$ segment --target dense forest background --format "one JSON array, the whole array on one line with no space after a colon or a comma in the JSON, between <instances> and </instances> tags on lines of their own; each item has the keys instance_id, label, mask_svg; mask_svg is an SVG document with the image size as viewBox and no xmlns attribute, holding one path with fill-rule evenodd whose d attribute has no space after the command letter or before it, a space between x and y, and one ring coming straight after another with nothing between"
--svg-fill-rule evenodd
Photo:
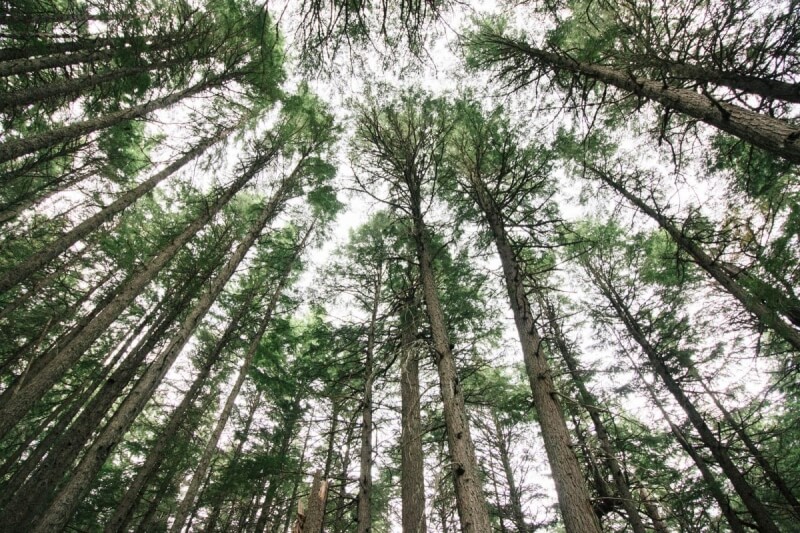
<instances>
[{"instance_id":1,"label":"dense forest background","mask_svg":"<svg viewBox=\"0 0 800 533\"><path fill-rule=\"evenodd\" d=\"M0 532L100 531L385 532L790 532L800 525L800 178L800 3L796 0L553 0L486 3L445 0L252 2L248 0L0 0Z\"/></svg>"}]
</instances>

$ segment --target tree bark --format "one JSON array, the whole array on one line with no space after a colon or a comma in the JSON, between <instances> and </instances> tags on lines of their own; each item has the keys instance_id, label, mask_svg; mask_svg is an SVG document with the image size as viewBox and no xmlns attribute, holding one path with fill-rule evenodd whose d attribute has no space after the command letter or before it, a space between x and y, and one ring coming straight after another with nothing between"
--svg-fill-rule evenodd
<instances>
[{"instance_id":1,"label":"tree bark","mask_svg":"<svg viewBox=\"0 0 800 533\"><path fill-rule=\"evenodd\" d=\"M568 533L601 533L601 528L591 505L591 499L583 477L564 418L562 410L557 400L558 392L555 387L548 361L542 349L542 339L538 332L523 282L524 274L517 261L505 230L502 214L478 174L473 172L470 177L473 195L482 211L492 234L502 265L505 283L523 353L524 362L547 454L552 471L564 524Z\"/></svg>"},{"instance_id":2,"label":"tree bark","mask_svg":"<svg viewBox=\"0 0 800 533\"><path fill-rule=\"evenodd\" d=\"M178 533L182 530L188 514L194 503L200 484L206 473L216 452L218 443L233 410L236 400L247 377L254 358L265 332L270 324L280 296L285 286L292 269L294 261L305 244L305 239L299 245L273 291L257 330L252 337L240 366L238 375L228 395L222 410L217 417L217 421L215 427L206 443L203 453L193 474L188 488L175 513L175 518L170 529L171 533Z\"/></svg>"},{"instance_id":3,"label":"tree bark","mask_svg":"<svg viewBox=\"0 0 800 533\"><path fill-rule=\"evenodd\" d=\"M103 530L107 533L124 530L139 499L142 492L164 460L167 452L174 440L176 434L185 421L187 414L195 403L214 367L219 361L219 357L240 328L241 321L256 293L251 292L241 304L210 352L207 356L192 384L179 405L170 415L169 421L160 432L155 444L148 450L147 457L134 478L129 484L113 515Z\"/></svg>"},{"instance_id":4,"label":"tree bark","mask_svg":"<svg viewBox=\"0 0 800 533\"><path fill-rule=\"evenodd\" d=\"M64 345L55 347L53 354L41 357L47 362L35 369L35 373L27 383L16 391L0 409L0 438L4 437L25 415L35 403L57 382L91 345L116 319L190 239L216 215L219 211L257 172L266 161L260 161L245 172L212 203L205 208L179 235L175 237L154 257L138 269L120 286L116 295L77 335Z\"/></svg>"},{"instance_id":5,"label":"tree bark","mask_svg":"<svg viewBox=\"0 0 800 533\"><path fill-rule=\"evenodd\" d=\"M186 317L180 329L168 345L148 368L119 407L103 430L85 454L69 480L60 491L40 521L32 531L36 533L44 533L65 527L75 508L108 457L143 409L195 330L200 321L205 315L249 250L258 238L266 224L276 216L294 182L296 175L294 171L290 176L284 179L280 187L266 204L245 237L239 244L223 268Z\"/></svg>"},{"instance_id":6,"label":"tree bark","mask_svg":"<svg viewBox=\"0 0 800 533\"><path fill-rule=\"evenodd\" d=\"M47 451L47 456L37 466L34 474L21 489L0 519L3 529L10 530L22 529L35 522L50 502L63 478L106 415L147 357L162 339L185 306L189 304L194 294L192 285L199 287L212 274L213 268L197 276L194 284L186 283L178 286L176 299L166 307L164 303L172 297L168 295L148 317L128 335L130 340L139 339L135 347L103 383L99 390L68 429L56 435L56 439ZM147 324L151 324L149 331L140 337ZM162 306L167 308L157 316ZM119 352L118 357L122 356L124 350ZM113 367L107 366L108 372Z\"/></svg>"},{"instance_id":7,"label":"tree bark","mask_svg":"<svg viewBox=\"0 0 800 533\"><path fill-rule=\"evenodd\" d=\"M503 471L509 490L509 497L512 514L512 519L519 533L528 533L529 529L523 513L521 495L516 483L510 456L508 444L508 440L501 424L495 412L492 409L491 416L498 447L499 456Z\"/></svg>"},{"instance_id":8,"label":"tree bark","mask_svg":"<svg viewBox=\"0 0 800 533\"><path fill-rule=\"evenodd\" d=\"M680 248L687 252L695 261L704 270L735 298L765 326L769 328L791 345L795 350L800 351L800 332L789 325L777 314L777 310L771 308L768 302L763 302L754 297L743 287L738 283L710 256L701 247L685 234L656 209L648 205L625 188L605 172L597 167L589 166L590 170L647 215L654 219L672 238Z\"/></svg>"},{"instance_id":9,"label":"tree bark","mask_svg":"<svg viewBox=\"0 0 800 533\"><path fill-rule=\"evenodd\" d=\"M415 297L411 294L405 302L401 310L401 347L400 366L401 408L401 480L402 528L405 533L426 533L424 470L424 458L422 444L418 350L415 345L417 332L416 307Z\"/></svg>"},{"instance_id":10,"label":"tree bark","mask_svg":"<svg viewBox=\"0 0 800 533\"><path fill-rule=\"evenodd\" d=\"M670 427L670 431L698 469L711 495L719 506L722 513L726 518L731 529L735 533L745 533L745 527L732 507L726 494L705 460L694 448L678 426L672 422L671 418L662 405L654 389L643 376L637 365L631 359L632 365L640 379L647 389L651 398Z\"/></svg>"},{"instance_id":11,"label":"tree bark","mask_svg":"<svg viewBox=\"0 0 800 533\"><path fill-rule=\"evenodd\" d=\"M364 368L364 394L362 412L362 423L360 457L359 490L357 508L357 533L370 533L372 526L371 504L372 486L372 413L373 407L372 403L374 374L373 367L373 360L376 341L377 316L381 293L381 285L383 281L383 265L379 262L376 266L377 273L374 281L373 298L367 337L367 343Z\"/></svg>"},{"instance_id":12,"label":"tree bark","mask_svg":"<svg viewBox=\"0 0 800 533\"><path fill-rule=\"evenodd\" d=\"M116 200L70 230L38 252L11 268L0 276L0 293L4 292L31 276L55 258L79 241L100 227L153 189L160 183L204 153L210 147L223 140L237 128L238 125L221 129L216 135L203 140L175 161L134 188L121 194Z\"/></svg>"},{"instance_id":13,"label":"tree bark","mask_svg":"<svg viewBox=\"0 0 800 533\"><path fill-rule=\"evenodd\" d=\"M314 476L308 500L308 509L306 513L302 533L322 533L323 529L326 504L327 500L328 486L327 481L322 478L322 472L317 471Z\"/></svg>"},{"instance_id":14,"label":"tree bark","mask_svg":"<svg viewBox=\"0 0 800 533\"><path fill-rule=\"evenodd\" d=\"M63 79L46 84L17 90L0 94L0 112L4 112L36 103L49 103L58 102L59 99L77 95L93 87L124 78L129 76L163 68L173 64L165 62L157 62L144 65L118 68L97 74L89 74L68 79Z\"/></svg>"},{"instance_id":15,"label":"tree bark","mask_svg":"<svg viewBox=\"0 0 800 533\"><path fill-rule=\"evenodd\" d=\"M686 395L665 364L657 348L652 345L623 300L612 286L608 285L594 269L589 267L592 275L604 295L609 301L628 332L640 347L647 357L654 370L686 414L692 425L697 431L702 441L729 480L761 531L769 533L779 533L777 527L772 519L771 514L758 497L752 487L730 457L727 448L715 437L713 432L693 403Z\"/></svg>"},{"instance_id":16,"label":"tree bark","mask_svg":"<svg viewBox=\"0 0 800 533\"><path fill-rule=\"evenodd\" d=\"M140 118L154 111L168 107L184 99L199 93L222 83L225 79L214 77L199 82L181 91L137 105L94 118L53 129L49 131L23 138L10 139L0 144L0 163L7 162L42 149L57 146L97 131L108 128L124 121Z\"/></svg>"},{"instance_id":17,"label":"tree bark","mask_svg":"<svg viewBox=\"0 0 800 533\"><path fill-rule=\"evenodd\" d=\"M552 303L543 300L541 306L544 311L552 333L552 338L555 346L561 355L572 377L572 381L578 392L582 405L588 413L592 421L594 429L604 456L604 461L614 481L615 486L632 528L635 533L645 533L645 528L629 487L622 467L617 459L616 451L612 445L605 423L600 415L596 398L589 391L585 384L584 377L572 352L566 341Z\"/></svg>"},{"instance_id":18,"label":"tree bark","mask_svg":"<svg viewBox=\"0 0 800 533\"><path fill-rule=\"evenodd\" d=\"M439 298L435 280L429 242L422 214L419 190L412 185L410 188L414 228L413 232L416 246L424 299L430 324L443 404L443 408L455 487L457 507L463 533L483 533L491 530L487 508L468 422L463 396Z\"/></svg>"},{"instance_id":19,"label":"tree bark","mask_svg":"<svg viewBox=\"0 0 800 533\"><path fill-rule=\"evenodd\" d=\"M509 71L551 68L558 71L564 71L585 76L613 86L636 95L659 103L664 106L706 123L794 163L800 163L800 128L785 121L750 111L741 107L715 101L711 97L686 89L669 87L665 83L636 77L631 73L596 64L580 61L563 54L555 53L532 47L524 42L497 36L485 36L487 44L499 47L504 59L516 62L505 68ZM528 58L534 66L523 65L516 58L521 55Z\"/></svg>"}]
</instances>

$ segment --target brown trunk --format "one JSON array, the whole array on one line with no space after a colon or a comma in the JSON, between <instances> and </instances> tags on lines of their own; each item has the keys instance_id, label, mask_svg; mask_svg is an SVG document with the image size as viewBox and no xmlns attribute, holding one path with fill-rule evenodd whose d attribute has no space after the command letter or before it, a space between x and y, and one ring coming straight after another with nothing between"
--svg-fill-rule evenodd
<instances>
[{"instance_id":1,"label":"brown trunk","mask_svg":"<svg viewBox=\"0 0 800 533\"><path fill-rule=\"evenodd\" d=\"M647 357L654 370L686 414L692 425L697 431L702 441L729 480L761 531L769 533L779 533L772 519L771 514L757 496L752 487L730 457L727 449L715 436L694 404L684 392L665 364L656 347L651 344L623 300L612 286L607 283L589 266L592 275L598 283L599 287L610 303L631 336L639 345Z\"/></svg>"},{"instance_id":2,"label":"brown trunk","mask_svg":"<svg viewBox=\"0 0 800 533\"><path fill-rule=\"evenodd\" d=\"M122 79L129 76L163 68L172 64L164 62L159 62L139 66L119 68L98 74L89 74L73 78L56 81L42 85L0 94L0 112L4 112L36 103L59 103L60 99L72 96L76 96L89 89L109 82Z\"/></svg>"},{"instance_id":3,"label":"brown trunk","mask_svg":"<svg viewBox=\"0 0 800 533\"><path fill-rule=\"evenodd\" d=\"M693 240L685 235L682 230L669 221L667 217L635 196L605 172L597 167L589 166L590 170L646 214L655 220L663 230L667 232L677 244L693 258L696 263L742 304L745 309L751 313L765 326L771 329L786 341L796 350L800 351L800 331L787 324L776 314L776 310L769 307L769 302L763 302L753 296L730 276L714 258L709 255Z\"/></svg>"},{"instance_id":4,"label":"brown trunk","mask_svg":"<svg viewBox=\"0 0 800 533\"><path fill-rule=\"evenodd\" d=\"M530 529L526 523L522 507L522 499L516 483L509 451L509 441L505 432L494 410L491 415L494 428L496 441L498 448L499 456L509 491L509 497L511 508L512 519L519 533L527 533Z\"/></svg>"},{"instance_id":5,"label":"brown trunk","mask_svg":"<svg viewBox=\"0 0 800 533\"><path fill-rule=\"evenodd\" d=\"M225 330L208 355L189 389L178 406L170 415L169 421L161 431L154 445L148 450L147 457L134 478L128 485L122 499L115 510L114 514L106 525L104 531L108 533L124 530L139 499L142 492L164 460L166 453L174 440L175 436L185 420L187 414L197 399L204 386L214 366L219 362L219 358L225 348L239 330L241 321L256 293L251 292L245 299L229 322Z\"/></svg>"},{"instance_id":6,"label":"brown trunk","mask_svg":"<svg viewBox=\"0 0 800 533\"><path fill-rule=\"evenodd\" d=\"M254 165L221 194L213 203L203 210L179 235L175 237L157 254L131 275L126 282L119 286L117 293L110 303L102 308L80 332L65 345L57 346L53 349L51 355L45 354L40 359L44 360L24 386L19 388L0 409L0 438L4 437L25 415L36 402L53 386L116 319L178 252L257 172L266 161L260 161Z\"/></svg>"},{"instance_id":7,"label":"brown trunk","mask_svg":"<svg viewBox=\"0 0 800 533\"><path fill-rule=\"evenodd\" d=\"M85 220L44 248L0 275L0 293L25 280L63 252L110 220L119 213L152 190L160 183L204 153L208 148L224 139L231 133L236 130L236 125L222 130L210 138L203 140L181 157L134 188L124 193L113 202Z\"/></svg>"},{"instance_id":8,"label":"brown trunk","mask_svg":"<svg viewBox=\"0 0 800 533\"><path fill-rule=\"evenodd\" d=\"M328 484L322 477L322 472L318 471L314 476L308 500L308 508L302 528L302 533L322 533L323 529L326 504L327 500Z\"/></svg>"},{"instance_id":9,"label":"brown trunk","mask_svg":"<svg viewBox=\"0 0 800 533\"><path fill-rule=\"evenodd\" d=\"M140 118L154 111L171 106L185 98L192 96L222 83L224 80L220 78L212 78L200 82L181 91L141 104L84 121L71 124L45 132L23 138L16 138L7 140L0 145L0 164L42 149L60 145L97 131L104 129L125 121Z\"/></svg>"},{"instance_id":10,"label":"brown trunk","mask_svg":"<svg viewBox=\"0 0 800 533\"><path fill-rule=\"evenodd\" d=\"M786 482L772 466L762 453L740 421L736 420L730 411L728 411L720 401L717 395L708 386L705 380L703 380L692 366L692 371L697 374L701 385L707 396L711 398L722 414L725 421L735 432L739 437L752 457L754 458L764 474L766 478L770 480L784 499L790 506L789 510L796 518L800 518L800 503L794 495Z\"/></svg>"},{"instance_id":11,"label":"brown trunk","mask_svg":"<svg viewBox=\"0 0 800 533\"><path fill-rule=\"evenodd\" d=\"M623 470L617 459L617 453L613 446L604 422L600 414L597 400L589 391L584 382L584 377L572 352L566 341L554 308L551 302L543 300L541 304L552 332L552 337L556 348L561 355L569 371L580 398L582 406L586 409L590 416L597 437L604 456L604 461L614 481L614 485L627 515L632 528L635 533L645 533L645 528L629 487Z\"/></svg>"},{"instance_id":12,"label":"brown trunk","mask_svg":"<svg viewBox=\"0 0 800 533\"><path fill-rule=\"evenodd\" d=\"M209 438L191 480L188 488L175 513L175 519L170 529L171 533L178 533L183 529L184 523L197 495L200 484L206 473L216 452L218 443L233 410L235 402L248 375L249 371L262 339L271 321L281 295L294 265L295 260L305 246L306 240L311 234L310 229L302 241L298 244L292 257L277 284L263 313L258 329L252 337L240 366L238 376L231 389L221 412L217 417L216 425ZM265 218L262 225L266 223L269 218Z\"/></svg>"},{"instance_id":13,"label":"brown trunk","mask_svg":"<svg viewBox=\"0 0 800 533\"><path fill-rule=\"evenodd\" d=\"M415 346L418 327L416 316L417 304L412 294L405 302L401 311L401 345L400 366L401 408L401 482L402 528L405 533L426 533L424 470L424 458L422 444L422 429L421 424L419 370L418 365L419 349Z\"/></svg>"},{"instance_id":14,"label":"brown trunk","mask_svg":"<svg viewBox=\"0 0 800 533\"><path fill-rule=\"evenodd\" d=\"M383 281L382 264L378 262L374 289L372 306L368 331L364 370L364 393L362 413L362 423L360 457L359 490L357 508L357 533L370 533L372 526L371 504L372 484L371 470L372 466L372 402L374 373L373 368L373 358L376 340L377 316L381 292L381 285Z\"/></svg>"},{"instance_id":15,"label":"brown trunk","mask_svg":"<svg viewBox=\"0 0 800 533\"><path fill-rule=\"evenodd\" d=\"M641 382L645 385L651 398L670 427L671 432L681 446L697 467L710 493L719 506L722 513L726 518L731 529L735 533L745 533L745 529L738 516L731 506L728 498L708 464L689 442L679 427L671 421L670 417L662 405L654 389L643 376L640 370L629 356L632 366L636 371Z\"/></svg>"},{"instance_id":16,"label":"brown trunk","mask_svg":"<svg viewBox=\"0 0 800 533\"><path fill-rule=\"evenodd\" d=\"M757 113L738 106L716 102L710 97L688 89L672 88L661 82L636 77L630 73L599 65L573 59L565 55L534 48L523 42L498 37L491 40L500 47L505 49L508 56L525 55L541 67L570 72L586 76L655 102L704 122L765 150L795 163L800 163L800 128L785 121Z\"/></svg>"},{"instance_id":17,"label":"brown trunk","mask_svg":"<svg viewBox=\"0 0 800 533\"><path fill-rule=\"evenodd\" d=\"M725 87L767 98L781 100L789 102L800 103L800 84L730 72L726 72L688 63L679 63L668 60L657 60L653 61L648 58L644 62L649 66L662 68L672 76Z\"/></svg>"},{"instance_id":18,"label":"brown trunk","mask_svg":"<svg viewBox=\"0 0 800 533\"><path fill-rule=\"evenodd\" d=\"M590 496L576 456L573 452L571 438L567 429L548 362L542 348L542 340L538 332L523 282L524 274L509 243L500 211L480 177L473 173L471 177L471 184L477 201L491 230L501 262L507 291L523 353L524 361L547 454L552 471L563 519L568 533L601 533L600 525L592 509Z\"/></svg>"},{"instance_id":19,"label":"brown trunk","mask_svg":"<svg viewBox=\"0 0 800 533\"><path fill-rule=\"evenodd\" d=\"M243 240L237 247L223 268L186 317L180 329L168 345L147 369L117 410L89 449L41 520L32 531L39 533L62 529L68 522L76 506L87 490L105 461L147 403L203 318L268 222L277 215L294 183L296 173L284 179L279 189L265 206Z\"/></svg>"},{"instance_id":20,"label":"brown trunk","mask_svg":"<svg viewBox=\"0 0 800 533\"><path fill-rule=\"evenodd\" d=\"M115 402L132 379L146 358L163 338L184 307L189 304L194 293L191 284L178 285L177 297L155 321L153 319L165 302L160 303L157 309L142 321L128 336L131 341L139 337L146 326L151 325L149 331L139 339L135 347L102 385L100 389L67 430L57 435L56 440L47 452L46 458L38 465L35 473L22 488L0 520L4 528L10 530L21 528L34 522L51 501L61 481L96 429L102 422ZM195 285L200 286L212 272L208 271L197 279ZM122 356L124 350L117 355Z\"/></svg>"},{"instance_id":21,"label":"brown trunk","mask_svg":"<svg viewBox=\"0 0 800 533\"><path fill-rule=\"evenodd\" d=\"M411 185L411 191L414 233L425 305L430 324L443 404L443 408L456 494L457 507L463 533L484 533L491 530L486 503L476 459L474 446L470 433L464 399L437 290L429 241L422 214L419 189Z\"/></svg>"}]
</instances>

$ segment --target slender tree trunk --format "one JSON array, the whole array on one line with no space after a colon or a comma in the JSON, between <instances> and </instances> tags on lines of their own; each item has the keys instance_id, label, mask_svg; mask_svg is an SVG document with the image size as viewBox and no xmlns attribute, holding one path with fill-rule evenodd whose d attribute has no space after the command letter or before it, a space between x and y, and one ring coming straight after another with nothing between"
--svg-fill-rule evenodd
<instances>
[{"instance_id":1,"label":"slender tree trunk","mask_svg":"<svg viewBox=\"0 0 800 533\"><path fill-rule=\"evenodd\" d=\"M708 386L705 379L703 379L692 363L689 371L697 376L700 383L707 396L711 399L722 414L723 418L739 437L747 450L759 466L767 479L773 484L779 493L789 505L789 510L796 518L800 518L800 504L783 478L773 467L761 452L742 423L735 419L732 413L726 409L717 396Z\"/></svg>"},{"instance_id":2,"label":"slender tree trunk","mask_svg":"<svg viewBox=\"0 0 800 533\"><path fill-rule=\"evenodd\" d=\"M252 337L240 367L238 375L228 395L222 410L217 417L216 425L209 438L191 480L188 488L175 513L175 519L170 529L171 533L178 533L182 530L190 509L193 505L201 482L216 452L218 443L233 410L236 400L247 377L254 358L263 337L271 321L279 299L293 266L295 254L275 287L256 333ZM304 246L303 242L300 247Z\"/></svg>"},{"instance_id":3,"label":"slender tree trunk","mask_svg":"<svg viewBox=\"0 0 800 533\"><path fill-rule=\"evenodd\" d=\"M491 530L487 508L468 422L464 401L463 392L461 388L434 276L432 256L422 214L419 189L412 185L410 188L414 228L413 232L416 246L424 299L430 324L443 404L443 408L455 487L457 507L463 533L483 533Z\"/></svg>"},{"instance_id":4,"label":"slender tree trunk","mask_svg":"<svg viewBox=\"0 0 800 533\"><path fill-rule=\"evenodd\" d=\"M293 486L286 513L283 529L283 533L289 533L289 528L291 524L292 515L291 512L297 503L297 497L300 481L300 474L295 472ZM303 447L301 453L300 460L298 464L298 472L304 472L306 454L311 431L311 425L309 423L303 443ZM257 528L256 533L262 533L265 530Z\"/></svg>"},{"instance_id":5,"label":"slender tree trunk","mask_svg":"<svg viewBox=\"0 0 800 533\"><path fill-rule=\"evenodd\" d=\"M162 61L138 66L124 67L96 74L89 74L69 79L64 79L39 86L29 87L11 92L0 94L0 112L39 103L48 103L59 102L60 99L78 95L89 89L103 84L122 79L133 75L160 69L174 64Z\"/></svg>"},{"instance_id":6,"label":"slender tree trunk","mask_svg":"<svg viewBox=\"0 0 800 533\"><path fill-rule=\"evenodd\" d=\"M558 393L554 384L550 367L542 348L542 340L538 332L523 282L524 275L509 242L500 211L480 177L473 173L471 177L474 194L491 230L501 262L508 294L522 348L524 361L547 454L552 471L563 519L568 533L601 533L600 525L592 509L590 496L576 456L573 452L571 438L564 419L562 410L557 400Z\"/></svg>"},{"instance_id":7,"label":"slender tree trunk","mask_svg":"<svg viewBox=\"0 0 800 533\"><path fill-rule=\"evenodd\" d=\"M685 235L681 229L677 227L656 209L652 208L625 188L618 182L602 170L590 165L590 170L646 214L652 218L669 234L679 247L688 253L696 262L703 269L736 299L765 326L771 329L792 346L795 350L800 351L800 331L785 323L781 317L775 314L781 310L769 308L769 302L763 302L756 298L738 283L709 255L693 240Z\"/></svg>"},{"instance_id":8,"label":"slender tree trunk","mask_svg":"<svg viewBox=\"0 0 800 533\"><path fill-rule=\"evenodd\" d=\"M404 533L426 533L424 470L424 458L422 444L418 351L415 346L417 327L414 296L412 294L405 302L401 312L401 355L400 359L401 415L401 485L402 525Z\"/></svg>"},{"instance_id":9,"label":"slender tree trunk","mask_svg":"<svg viewBox=\"0 0 800 533\"><path fill-rule=\"evenodd\" d=\"M761 531L769 533L777 533L778 530L769 511L759 499L752 487L730 457L727 448L715 437L712 429L708 426L700 413L673 377L655 346L651 344L622 299L613 287L606 284L599 274L590 267L590 272L598 283L600 289L611 304L630 335L642 349L659 377L684 411L703 442L729 480Z\"/></svg>"},{"instance_id":10,"label":"slender tree trunk","mask_svg":"<svg viewBox=\"0 0 800 533\"><path fill-rule=\"evenodd\" d=\"M108 457L143 409L195 330L200 321L205 315L268 222L276 216L292 186L296 175L295 171L284 180L279 189L265 206L242 241L237 247L221 271L192 309L170 343L147 369L84 456L71 477L61 490L41 520L32 531L36 533L44 533L65 527L75 508Z\"/></svg>"},{"instance_id":11,"label":"slender tree trunk","mask_svg":"<svg viewBox=\"0 0 800 533\"><path fill-rule=\"evenodd\" d=\"M372 413L373 407L372 403L374 374L373 369L373 360L376 338L377 316L381 293L382 275L382 264L376 265L377 271L373 293L373 299L367 341L364 369L364 393L362 413L362 427L361 438L359 488L357 516L357 533L370 533L372 528L371 504L372 486Z\"/></svg>"},{"instance_id":12,"label":"slender tree trunk","mask_svg":"<svg viewBox=\"0 0 800 533\"><path fill-rule=\"evenodd\" d=\"M128 120L140 118L156 110L168 107L184 99L199 93L222 83L223 79L217 77L202 81L181 91L141 104L94 118L60 127L49 131L23 138L10 139L0 144L0 163L6 162L42 149L59 145Z\"/></svg>"},{"instance_id":13,"label":"slender tree trunk","mask_svg":"<svg viewBox=\"0 0 800 533\"><path fill-rule=\"evenodd\" d=\"M226 138L231 132L235 131L236 126L221 129L216 135L200 142L181 157L134 188L124 193L113 202L85 220L44 248L0 275L0 293L8 290L15 285L25 280L63 252L110 220L119 213L156 187L160 183L200 156L210 147Z\"/></svg>"},{"instance_id":14,"label":"slender tree trunk","mask_svg":"<svg viewBox=\"0 0 800 533\"><path fill-rule=\"evenodd\" d=\"M522 502L521 495L516 483L510 456L508 444L508 440L501 424L494 411L492 411L491 416L497 442L498 446L499 457L508 486L509 490L509 497L513 520L518 532L523 533L528 533L529 529L526 522L522 508Z\"/></svg>"},{"instance_id":15,"label":"slender tree trunk","mask_svg":"<svg viewBox=\"0 0 800 533\"><path fill-rule=\"evenodd\" d=\"M800 128L785 121L757 113L738 106L717 102L710 97L688 89L672 88L661 82L636 77L631 73L571 58L566 55L550 52L532 47L526 43L497 36L488 36L488 42L501 48L501 52L510 62L520 55L527 56L534 64L534 68L550 68L586 76L655 102L713 126L776 155L795 163L800 163ZM528 64L517 68L529 68Z\"/></svg>"},{"instance_id":16,"label":"slender tree trunk","mask_svg":"<svg viewBox=\"0 0 800 533\"><path fill-rule=\"evenodd\" d=\"M34 57L27 55L20 58L4 60L0 64L0 77L4 77L49 69L61 68L82 63L91 63L107 61L119 54L119 48L126 45L119 40L111 39L106 41L100 40L88 47L83 44L75 44L75 49L72 49L71 43L52 43L47 46L59 48L52 48L47 52L57 52ZM144 45L148 52L153 52L167 49L176 45L179 38L175 36L159 38L156 42ZM139 46L139 43L130 43L134 46Z\"/></svg>"},{"instance_id":17,"label":"slender tree trunk","mask_svg":"<svg viewBox=\"0 0 800 533\"><path fill-rule=\"evenodd\" d=\"M59 433L43 461L37 465L36 472L24 485L0 520L3 529L11 530L23 528L35 522L51 501L60 482L115 402L133 378L147 357L164 337L185 306L190 303L194 292L191 285L200 287L214 269L209 269L200 275L194 284L185 284L176 289L177 297L154 322L152 319L160 309L155 310L129 334L129 340L139 339L135 347L102 385L96 394L66 431ZM145 326L152 322L150 329L144 336L140 336ZM118 358L125 352L119 351ZM158 307L163 307L163 301ZM107 366L108 371L113 367Z\"/></svg>"},{"instance_id":18,"label":"slender tree trunk","mask_svg":"<svg viewBox=\"0 0 800 533\"><path fill-rule=\"evenodd\" d=\"M131 482L128 486L113 515L105 527L104 532L111 533L124 530L129 521L142 492L165 459L166 453L173 442L178 431L185 421L187 413L193 407L214 367L219 361L220 356L231 340L240 329L241 321L255 296L255 292L251 292L239 307L210 352L206 357L204 363L178 407L170 415L169 420L159 435L155 443L148 451L146 459Z\"/></svg>"},{"instance_id":19,"label":"slender tree trunk","mask_svg":"<svg viewBox=\"0 0 800 533\"><path fill-rule=\"evenodd\" d=\"M302 533L322 533L324 520L328 489L328 482L322 478L322 473L318 471L314 476L308 503L308 509L305 516L305 520Z\"/></svg>"},{"instance_id":20,"label":"slender tree trunk","mask_svg":"<svg viewBox=\"0 0 800 533\"><path fill-rule=\"evenodd\" d=\"M36 402L57 382L91 345L119 316L127 307L156 276L161 270L196 233L209 222L212 218L257 172L266 161L255 164L229 187L212 203L205 208L179 235L175 237L157 254L131 275L119 288L115 296L110 303L102 308L77 336L64 345L55 347L51 356L46 354L42 358L46 362L35 369L35 373L24 387L20 387L0 408L0 438L4 437L25 415Z\"/></svg>"},{"instance_id":21,"label":"slender tree trunk","mask_svg":"<svg viewBox=\"0 0 800 533\"><path fill-rule=\"evenodd\" d=\"M731 506L729 499L704 458L695 450L681 430L672 420L662 405L652 385L647 382L637 365L631 359L631 363L655 404L670 427L671 432L679 444L690 457L699 471L711 495L719 506L731 529L735 533L745 533L745 528L735 511Z\"/></svg>"},{"instance_id":22,"label":"slender tree trunk","mask_svg":"<svg viewBox=\"0 0 800 533\"><path fill-rule=\"evenodd\" d=\"M635 533L645 533L645 529L635 501L628 485L624 471L617 459L616 451L612 445L610 437L600 413L597 400L589 391L585 384L583 375L562 331L552 303L543 300L541 306L544 311L552 333L552 337L555 346L561 355L570 373L573 383L577 390L583 406L588 412L593 424L604 457L604 461L613 478L615 487L632 528Z\"/></svg>"}]
</instances>

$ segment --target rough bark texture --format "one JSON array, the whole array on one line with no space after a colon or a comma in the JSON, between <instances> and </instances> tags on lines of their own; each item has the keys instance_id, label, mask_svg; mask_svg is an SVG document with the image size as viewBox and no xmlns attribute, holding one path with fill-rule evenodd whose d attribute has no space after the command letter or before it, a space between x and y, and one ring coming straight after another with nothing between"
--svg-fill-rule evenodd
<instances>
[{"instance_id":1,"label":"rough bark texture","mask_svg":"<svg viewBox=\"0 0 800 533\"><path fill-rule=\"evenodd\" d=\"M478 176L472 174L472 188L489 226L501 261L507 291L523 353L526 370L531 388L534 405L538 414L542 435L557 491L562 516L568 533L601 533L600 525L592 509L590 496L576 456L572 448L571 438L565 423L562 410L557 400L557 394L549 364L542 349L542 340L535 325L530 304L523 283L523 275L509 242L499 210Z\"/></svg>"},{"instance_id":2,"label":"rough bark texture","mask_svg":"<svg viewBox=\"0 0 800 533\"><path fill-rule=\"evenodd\" d=\"M594 173L646 214L655 220L672 238L676 243L694 259L696 263L742 304L744 308L755 316L762 324L771 329L786 341L796 350L800 351L800 332L783 321L776 311L768 306L768 302L763 302L753 296L726 272L724 268L719 264L694 241L688 237L665 216L633 194L602 170L595 167L589 167Z\"/></svg>"},{"instance_id":3,"label":"rough bark texture","mask_svg":"<svg viewBox=\"0 0 800 533\"><path fill-rule=\"evenodd\" d=\"M66 525L78 503L90 486L106 459L120 441L135 419L144 408L153 393L173 364L198 325L220 293L269 220L276 216L293 181L291 177L284 180L280 188L266 205L218 275L192 309L169 344L144 373L83 457L70 479L61 490L41 520L32 531L39 533L62 529Z\"/></svg>"},{"instance_id":4,"label":"rough bark texture","mask_svg":"<svg viewBox=\"0 0 800 533\"><path fill-rule=\"evenodd\" d=\"M401 486L402 528L405 533L426 533L424 470L424 458L422 444L422 429L421 425L418 350L415 345L417 330L415 303L412 295L401 310L401 347L400 366L401 408Z\"/></svg>"},{"instance_id":5,"label":"rough bark texture","mask_svg":"<svg viewBox=\"0 0 800 533\"><path fill-rule=\"evenodd\" d=\"M534 48L523 42L498 37L489 39L511 59L521 54L531 59L535 68L552 68L586 76L656 102L718 128L743 140L795 163L800 163L800 128L782 120L756 113L741 107L715 101L710 97L691 90L671 87L661 82L636 77L629 73L600 65L576 60L565 55ZM526 65L517 68L532 68Z\"/></svg>"},{"instance_id":6,"label":"rough bark texture","mask_svg":"<svg viewBox=\"0 0 800 533\"><path fill-rule=\"evenodd\" d=\"M645 528L628 484L622 467L617 459L617 454L611 442L605 423L601 417L596 398L590 392L584 382L584 377L573 354L565 339L553 306L548 302L543 302L542 306L544 310L552 332L554 344L566 364L579 395L582 404L589 414L604 457L604 461L611 474L622 505L625 510L634 533L645 533Z\"/></svg>"},{"instance_id":7,"label":"rough bark texture","mask_svg":"<svg viewBox=\"0 0 800 533\"><path fill-rule=\"evenodd\" d=\"M439 298L433 271L432 257L420 208L419 194L412 192L412 204L414 232L425 304L430 324L443 404L443 408L456 494L456 503L463 533L483 533L491 530L486 502L478 469L474 446L470 433L464 400Z\"/></svg>"},{"instance_id":8,"label":"rough bark texture","mask_svg":"<svg viewBox=\"0 0 800 533\"><path fill-rule=\"evenodd\" d=\"M322 533L323 529L328 490L328 482L322 478L322 472L318 471L314 476L308 500L308 508L305 514L304 523L302 527L302 533Z\"/></svg>"}]
</instances>

